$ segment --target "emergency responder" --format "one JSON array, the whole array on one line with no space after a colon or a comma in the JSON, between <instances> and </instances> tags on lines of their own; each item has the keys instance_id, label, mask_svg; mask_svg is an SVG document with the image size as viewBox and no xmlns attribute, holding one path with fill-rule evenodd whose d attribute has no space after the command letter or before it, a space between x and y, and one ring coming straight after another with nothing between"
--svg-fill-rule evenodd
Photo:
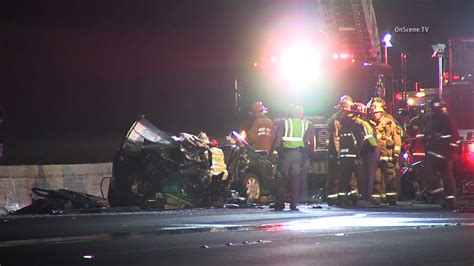
<instances>
[{"instance_id":1,"label":"emergency responder","mask_svg":"<svg viewBox=\"0 0 474 266\"><path fill-rule=\"evenodd\" d=\"M263 150L269 152L272 146L275 136L275 130L273 122L266 115L268 112L268 108L265 107L262 101L258 101L253 104L252 108L252 112L255 118L249 131L248 138L248 143L256 150Z\"/></svg>"},{"instance_id":2,"label":"emergency responder","mask_svg":"<svg viewBox=\"0 0 474 266\"><path fill-rule=\"evenodd\" d=\"M369 123L365 120L367 115L367 106L361 103L353 103L351 109L353 114L352 119L354 122L352 129L353 134L356 145L356 153L359 159L358 162L360 168L360 172L358 176L357 182L360 194L360 199L356 201L355 206L358 207L367 207L371 206L371 196L373 193L374 181L380 154L377 144L373 129Z\"/></svg>"},{"instance_id":3,"label":"emergency responder","mask_svg":"<svg viewBox=\"0 0 474 266\"><path fill-rule=\"evenodd\" d=\"M340 176L340 164L339 159L340 145L339 141L340 135L341 119L342 117L351 113L351 105L353 104L353 100L351 96L347 95L340 96L339 104L334 108L337 108L337 112L332 115L327 122L328 128L328 178L326 187L327 201L328 205L332 206L337 204L339 190ZM345 196L345 192L340 195Z\"/></svg>"},{"instance_id":4,"label":"emergency responder","mask_svg":"<svg viewBox=\"0 0 474 266\"><path fill-rule=\"evenodd\" d=\"M357 116L352 109L353 104L352 102L348 110L346 109L340 121L339 142L339 153L340 175L337 200L337 206L351 206L358 198L353 198L352 191L350 184L352 176L354 177L359 181L361 170L361 164L360 155L357 149L357 142L354 133L354 129L356 128L355 123Z\"/></svg>"},{"instance_id":5,"label":"emergency responder","mask_svg":"<svg viewBox=\"0 0 474 266\"><path fill-rule=\"evenodd\" d=\"M399 185L397 172L400 156L402 144L401 137L402 132L395 119L389 114L384 111L384 101L381 99L373 98L368 104L370 111L370 122L375 130L375 135L380 153L380 159L374 184L373 202L380 205L381 201L386 200L389 204L394 206L397 205Z\"/></svg>"},{"instance_id":6,"label":"emergency responder","mask_svg":"<svg viewBox=\"0 0 474 266\"><path fill-rule=\"evenodd\" d=\"M398 124L402 130L402 139L406 138L406 133L407 127L411 119L410 114L408 110L403 108L400 108L398 111L398 115L396 119L397 119Z\"/></svg>"},{"instance_id":7,"label":"emergency responder","mask_svg":"<svg viewBox=\"0 0 474 266\"><path fill-rule=\"evenodd\" d=\"M299 106L290 106L289 118L285 119L282 124L278 126L275 141L273 148L278 151L279 157L277 181L277 190L275 206L275 210L282 210L285 208L284 201L285 187L289 180L290 185L290 210L297 210L297 203L301 201L302 195L301 189L302 187L302 168L305 160L310 152L314 150L314 131L310 122L303 118L304 114L303 108Z\"/></svg>"},{"instance_id":8,"label":"emergency responder","mask_svg":"<svg viewBox=\"0 0 474 266\"><path fill-rule=\"evenodd\" d=\"M423 180L422 185L432 191L436 189L435 185L440 183L436 178L438 171L442 179L445 199L444 197L443 206L449 208L456 208L456 185L453 173L453 163L456 159L459 139L457 129L449 115L448 106L443 102L438 99L431 102L431 108L432 112L428 118L424 134L425 134L426 156L425 160Z\"/></svg>"},{"instance_id":9,"label":"emergency responder","mask_svg":"<svg viewBox=\"0 0 474 266\"><path fill-rule=\"evenodd\" d=\"M411 119L407 126L406 135L409 142L411 152L410 156L412 156L414 162L426 159L425 158L425 147L424 134L428 118L431 112L431 110L427 104L421 103L418 107L417 111L417 115Z\"/></svg>"}]
</instances>

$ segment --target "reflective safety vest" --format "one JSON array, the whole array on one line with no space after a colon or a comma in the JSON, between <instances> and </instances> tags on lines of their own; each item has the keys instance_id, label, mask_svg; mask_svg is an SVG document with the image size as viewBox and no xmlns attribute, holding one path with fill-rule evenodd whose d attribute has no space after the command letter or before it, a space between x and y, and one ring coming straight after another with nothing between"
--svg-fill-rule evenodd
<instances>
[{"instance_id":1,"label":"reflective safety vest","mask_svg":"<svg viewBox=\"0 0 474 266\"><path fill-rule=\"evenodd\" d=\"M283 139L283 148L297 148L304 147L304 135L309 126L309 121L302 119L296 118L284 119L284 130L285 128Z\"/></svg>"}]
</instances>

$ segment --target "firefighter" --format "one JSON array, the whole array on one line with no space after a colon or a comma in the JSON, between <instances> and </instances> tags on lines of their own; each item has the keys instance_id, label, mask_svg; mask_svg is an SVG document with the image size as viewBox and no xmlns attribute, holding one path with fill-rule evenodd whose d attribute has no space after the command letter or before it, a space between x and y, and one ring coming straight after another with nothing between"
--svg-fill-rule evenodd
<instances>
[{"instance_id":1,"label":"firefighter","mask_svg":"<svg viewBox=\"0 0 474 266\"><path fill-rule=\"evenodd\" d=\"M371 207L371 195L373 194L374 182L375 177L380 154L374 131L370 124L366 121L367 111L367 107L361 103L354 103L351 107L353 114L352 118L354 122L353 129L354 138L356 145L356 153L359 158L360 170L357 181L360 193L360 199L356 201L355 206L358 207Z\"/></svg>"},{"instance_id":2,"label":"firefighter","mask_svg":"<svg viewBox=\"0 0 474 266\"><path fill-rule=\"evenodd\" d=\"M432 113L428 116L427 124L425 130L425 140L426 154L422 184L424 188L427 188L432 191L437 188L433 187L439 183L439 179L435 178L439 172L440 173L443 185L444 195L443 206L449 208L456 208L456 185L453 173L453 163L456 159L458 146L459 137L455 126L450 118L447 105L443 102L439 100L434 100L431 104Z\"/></svg>"},{"instance_id":3,"label":"firefighter","mask_svg":"<svg viewBox=\"0 0 474 266\"><path fill-rule=\"evenodd\" d=\"M253 104L252 108L252 112L255 118L249 131L248 138L248 143L256 150L263 150L268 153L272 146L275 136L275 131L273 121L266 116L268 112L268 108L265 107L262 101L258 101Z\"/></svg>"},{"instance_id":4,"label":"firefighter","mask_svg":"<svg viewBox=\"0 0 474 266\"><path fill-rule=\"evenodd\" d=\"M361 130L356 124L358 117L358 113L353 110L354 103L351 103L349 110L346 109L340 121L339 140L339 168L340 180L338 188L337 205L340 206L349 206L359 199L358 197L354 197L353 189L351 186L351 179L355 177L360 190L361 185L359 181L362 169L362 163L358 149L358 143L355 136ZM354 130L359 131L355 134Z\"/></svg>"},{"instance_id":5,"label":"firefighter","mask_svg":"<svg viewBox=\"0 0 474 266\"><path fill-rule=\"evenodd\" d=\"M314 150L314 131L312 128L311 123L303 118L304 112L302 107L298 106L290 106L289 118L285 119L282 124L278 126L275 141L273 148L277 150L279 155L277 182L277 192L275 206L275 210L282 210L285 208L284 203L284 198L286 183L290 182L290 210L297 210L297 203L302 200L302 167L309 153Z\"/></svg>"},{"instance_id":6,"label":"firefighter","mask_svg":"<svg viewBox=\"0 0 474 266\"><path fill-rule=\"evenodd\" d=\"M402 130L402 139L405 139L406 137L406 132L408 124L409 123L411 119L410 114L408 110L403 108L401 108L398 110L398 114L397 119L398 124Z\"/></svg>"},{"instance_id":7,"label":"firefighter","mask_svg":"<svg viewBox=\"0 0 474 266\"><path fill-rule=\"evenodd\" d=\"M327 201L328 205L332 206L337 204L339 190L340 176L340 170L339 153L340 151L339 134L341 126L341 119L342 117L351 113L351 105L353 104L353 100L351 96L347 95L340 96L339 104L336 106L337 112L332 115L329 119L327 123L328 127L328 138L329 142L328 147L328 178L326 187L327 197ZM343 193L340 195L345 196L345 194Z\"/></svg>"},{"instance_id":8,"label":"firefighter","mask_svg":"<svg viewBox=\"0 0 474 266\"><path fill-rule=\"evenodd\" d=\"M406 132L407 138L409 141L411 152L411 156L413 157L413 161L417 161L424 160L425 156L424 134L428 118L431 112L431 110L426 103L421 103L417 109L417 115L411 119L407 126Z\"/></svg>"},{"instance_id":9,"label":"firefighter","mask_svg":"<svg viewBox=\"0 0 474 266\"><path fill-rule=\"evenodd\" d=\"M397 172L400 156L402 144L401 138L402 130L397 124L396 120L389 114L384 111L384 101L379 98L374 98L368 103L371 118L370 121L375 130L375 135L380 153L380 159L375 180L374 187L373 201L375 204L379 204L385 199L389 204L394 206L397 204L399 187L398 177Z\"/></svg>"}]
</instances>

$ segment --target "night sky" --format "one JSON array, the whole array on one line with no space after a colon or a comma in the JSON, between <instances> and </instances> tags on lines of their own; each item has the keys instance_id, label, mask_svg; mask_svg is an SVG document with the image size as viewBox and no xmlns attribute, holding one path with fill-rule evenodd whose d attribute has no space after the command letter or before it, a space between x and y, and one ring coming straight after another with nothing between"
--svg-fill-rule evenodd
<instances>
[{"instance_id":1,"label":"night sky","mask_svg":"<svg viewBox=\"0 0 474 266\"><path fill-rule=\"evenodd\" d=\"M2 85L0 91L0 104L5 109L6 163L66 163L110 161L121 138L138 115L143 114L160 129L175 133L186 131L194 134L204 129L212 135L223 135L240 126L232 109L234 78L241 78L256 52L254 45L265 26L287 14L311 15L316 1L252 1L248 0L182 1L18 1L2 1L0 25L2 31L1 56ZM374 2L380 34L392 31L394 47L389 50L389 60L398 76L400 51L409 52L408 73L410 81L420 81L427 86L436 86L436 63L431 57L430 43L445 42L448 36L474 36L474 1L398 1L380 0ZM429 26L431 32L423 34L393 33L394 26Z\"/></svg>"}]
</instances>

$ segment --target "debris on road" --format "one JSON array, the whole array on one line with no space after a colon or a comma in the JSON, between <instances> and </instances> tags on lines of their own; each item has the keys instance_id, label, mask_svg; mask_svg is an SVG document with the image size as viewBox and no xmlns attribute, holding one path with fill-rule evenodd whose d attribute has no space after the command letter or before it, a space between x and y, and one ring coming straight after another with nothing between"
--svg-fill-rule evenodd
<instances>
[{"instance_id":1,"label":"debris on road","mask_svg":"<svg viewBox=\"0 0 474 266\"><path fill-rule=\"evenodd\" d=\"M33 188L31 191L42 198L33 200L31 204L25 207L11 213L12 215L33 214L60 214L72 212L98 212L108 207L108 203L106 199L84 193L64 189L50 190L38 188Z\"/></svg>"}]
</instances>

